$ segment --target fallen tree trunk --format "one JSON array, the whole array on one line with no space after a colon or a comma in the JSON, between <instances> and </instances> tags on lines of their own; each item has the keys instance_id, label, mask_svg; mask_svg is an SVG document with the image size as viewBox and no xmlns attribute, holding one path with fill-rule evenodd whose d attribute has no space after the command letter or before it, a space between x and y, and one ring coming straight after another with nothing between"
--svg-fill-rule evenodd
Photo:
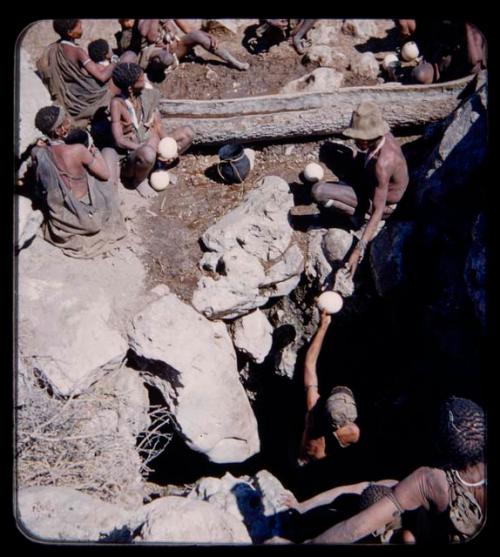
<instances>
[{"instance_id":1,"label":"fallen tree trunk","mask_svg":"<svg viewBox=\"0 0 500 557\"><path fill-rule=\"evenodd\" d=\"M188 124L195 129L195 144L216 144L234 140L241 142L303 137L314 135L329 135L339 133L349 125L353 109L363 100L372 100L379 105L386 120L393 129L402 129L440 120L449 115L460 102L459 95L474 76L469 76L451 82L427 85L406 85L392 83L376 86L342 88L331 92L274 95L217 100L180 100L161 99L160 108L167 129Z\"/></svg>"}]
</instances>

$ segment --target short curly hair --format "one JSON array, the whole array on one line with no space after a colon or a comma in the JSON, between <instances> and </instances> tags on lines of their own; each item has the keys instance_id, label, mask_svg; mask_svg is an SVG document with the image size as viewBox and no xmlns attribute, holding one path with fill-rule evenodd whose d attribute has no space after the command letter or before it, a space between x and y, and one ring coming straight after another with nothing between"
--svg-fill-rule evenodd
<instances>
[{"instance_id":1,"label":"short curly hair","mask_svg":"<svg viewBox=\"0 0 500 557\"><path fill-rule=\"evenodd\" d=\"M53 130L53 127L60 115L62 108L56 105L52 105L41 108L37 113L35 117L35 124L36 128L46 135L50 135Z\"/></svg>"},{"instance_id":2,"label":"short curly hair","mask_svg":"<svg viewBox=\"0 0 500 557\"><path fill-rule=\"evenodd\" d=\"M114 69L112 74L112 78L113 82L120 90L125 91L131 86L140 78L144 71L138 64L134 63L119 63Z\"/></svg>"},{"instance_id":3,"label":"short curly hair","mask_svg":"<svg viewBox=\"0 0 500 557\"><path fill-rule=\"evenodd\" d=\"M384 497L391 493L391 488L385 485L379 484L371 484L364 489L360 496L359 503L359 509L360 511L364 510L380 500Z\"/></svg>"},{"instance_id":4,"label":"short curly hair","mask_svg":"<svg viewBox=\"0 0 500 557\"><path fill-rule=\"evenodd\" d=\"M80 19L54 19L53 22L53 28L56 33L63 38L67 37L69 32L74 29Z\"/></svg>"},{"instance_id":5,"label":"short curly hair","mask_svg":"<svg viewBox=\"0 0 500 557\"><path fill-rule=\"evenodd\" d=\"M486 423L484 411L479 405L470 400L456 397L451 397L442 404L440 411L438 433L438 444L447 460L447 464L454 468L461 469L468 465L472 465L484 460L484 456L486 436Z\"/></svg>"},{"instance_id":6,"label":"short curly hair","mask_svg":"<svg viewBox=\"0 0 500 557\"><path fill-rule=\"evenodd\" d=\"M87 48L90 59L96 63L97 63L105 60L108 53L110 49L109 44L106 40L101 38L102 39L97 39L89 43Z\"/></svg>"}]
</instances>

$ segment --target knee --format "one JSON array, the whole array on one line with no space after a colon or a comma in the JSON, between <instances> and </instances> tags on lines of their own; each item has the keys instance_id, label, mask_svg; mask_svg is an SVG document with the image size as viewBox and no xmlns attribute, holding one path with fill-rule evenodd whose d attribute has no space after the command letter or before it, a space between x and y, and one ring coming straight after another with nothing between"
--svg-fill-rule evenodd
<instances>
[{"instance_id":1,"label":"knee","mask_svg":"<svg viewBox=\"0 0 500 557\"><path fill-rule=\"evenodd\" d=\"M156 153L154 149L148 145L149 146L144 146L139 148L136 153L137 160L141 165L146 166L151 166L155 163L156 159Z\"/></svg>"},{"instance_id":2,"label":"knee","mask_svg":"<svg viewBox=\"0 0 500 557\"><path fill-rule=\"evenodd\" d=\"M312 186L311 191L311 196L315 203L321 203L322 200L321 195L321 191L323 188L323 182L317 182Z\"/></svg>"}]
</instances>

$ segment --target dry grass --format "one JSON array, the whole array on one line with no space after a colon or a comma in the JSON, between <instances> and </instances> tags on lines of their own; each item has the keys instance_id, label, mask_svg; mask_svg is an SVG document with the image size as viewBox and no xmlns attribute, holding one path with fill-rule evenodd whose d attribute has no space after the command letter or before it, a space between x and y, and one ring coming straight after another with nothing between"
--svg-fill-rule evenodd
<instances>
[{"instance_id":1,"label":"dry grass","mask_svg":"<svg viewBox=\"0 0 500 557\"><path fill-rule=\"evenodd\" d=\"M124 491L151 472L149 465L167 446L171 438L171 433L164 433L165 426L170 422L169 412L163 407L150 407L148 414L150 425L148 429L140 432L136 440L114 424L127 402L115 394L96 389L92 389L81 395L62 399L52 396L46 383L33 375L24 383L22 402L17 408L17 487L42 486L66 486L96 496L105 501L113 501Z\"/></svg>"}]
</instances>

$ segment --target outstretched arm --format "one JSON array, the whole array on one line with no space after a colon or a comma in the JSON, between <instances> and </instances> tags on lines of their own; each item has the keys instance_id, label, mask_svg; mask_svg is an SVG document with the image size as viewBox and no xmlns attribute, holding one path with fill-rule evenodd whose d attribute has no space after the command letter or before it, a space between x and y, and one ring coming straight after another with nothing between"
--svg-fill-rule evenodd
<instances>
[{"instance_id":1,"label":"outstretched arm","mask_svg":"<svg viewBox=\"0 0 500 557\"><path fill-rule=\"evenodd\" d=\"M306 390L306 405L308 411L312 409L319 398L317 370L317 362L325 336L331 321L331 316L325 312L322 312L320 324L308 350L305 358L304 371L304 387Z\"/></svg>"},{"instance_id":2,"label":"outstretched arm","mask_svg":"<svg viewBox=\"0 0 500 557\"><path fill-rule=\"evenodd\" d=\"M370 485L383 485L391 487L397 484L397 480L388 479L371 482L366 481L348 485L339 486L323 492L316 495L311 498L301 502L296 508L300 513L304 513L316 508L330 503L340 496L346 494L360 494Z\"/></svg>"},{"instance_id":3,"label":"outstretched arm","mask_svg":"<svg viewBox=\"0 0 500 557\"><path fill-rule=\"evenodd\" d=\"M428 510L432 501L439 513L446 509L448 502L448 495L446 479L443 471L426 467L421 467L397 484L393 489L393 497L385 497L353 517L334 526L307 543L353 543L380 529L392 521L396 514L406 511L414 510L422 506Z\"/></svg>"},{"instance_id":4,"label":"outstretched arm","mask_svg":"<svg viewBox=\"0 0 500 557\"><path fill-rule=\"evenodd\" d=\"M353 277L360 262L369 243L373 238L383 215L387 199L390 174L387 164L381 163L377 163L376 170L377 185L375 189L373 200L373 210L369 220L367 223L361 238L351 254L346 265L351 277Z\"/></svg>"}]
</instances>

